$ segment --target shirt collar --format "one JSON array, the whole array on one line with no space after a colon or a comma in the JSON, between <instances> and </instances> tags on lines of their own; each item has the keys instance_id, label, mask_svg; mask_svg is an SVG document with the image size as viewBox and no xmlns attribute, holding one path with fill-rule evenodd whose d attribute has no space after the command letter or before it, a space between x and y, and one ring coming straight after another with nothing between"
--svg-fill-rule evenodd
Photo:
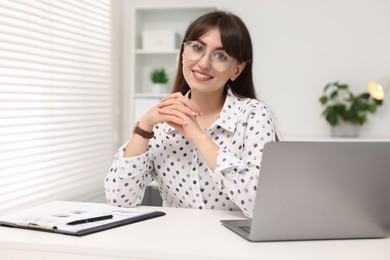
<instances>
[{"instance_id":1,"label":"shirt collar","mask_svg":"<svg viewBox=\"0 0 390 260\"><path fill-rule=\"evenodd\" d=\"M220 114L215 122L214 126L219 126L223 128L228 131L233 132L235 131L238 120L239 111L240 107L240 99L232 93L231 89L229 88L228 88L226 97L225 102Z\"/></svg>"},{"instance_id":2,"label":"shirt collar","mask_svg":"<svg viewBox=\"0 0 390 260\"><path fill-rule=\"evenodd\" d=\"M233 94L230 88L228 88L226 97L225 102L220 114L216 120L212 127L220 126L221 127L230 132L234 132L235 131L238 120L238 118L240 106L239 104L241 100L236 96ZM167 133L175 131L175 128L170 126L166 123L163 124L164 130ZM185 96L188 97L190 93L190 91L188 91Z\"/></svg>"}]
</instances>

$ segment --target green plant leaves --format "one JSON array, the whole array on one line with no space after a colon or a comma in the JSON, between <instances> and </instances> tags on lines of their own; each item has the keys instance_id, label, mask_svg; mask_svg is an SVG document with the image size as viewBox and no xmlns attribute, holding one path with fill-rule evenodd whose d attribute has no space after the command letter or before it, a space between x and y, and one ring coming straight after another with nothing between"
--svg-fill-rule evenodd
<instances>
[{"instance_id":1,"label":"green plant leaves","mask_svg":"<svg viewBox=\"0 0 390 260\"><path fill-rule=\"evenodd\" d=\"M330 98L333 99L335 99L338 95L338 90L333 91L330 95Z\"/></svg>"},{"instance_id":2,"label":"green plant leaves","mask_svg":"<svg viewBox=\"0 0 390 260\"><path fill-rule=\"evenodd\" d=\"M363 93L358 96L363 99L368 100L370 98L370 94L367 92Z\"/></svg>"},{"instance_id":3,"label":"green plant leaves","mask_svg":"<svg viewBox=\"0 0 390 260\"><path fill-rule=\"evenodd\" d=\"M336 86L337 86L339 90L344 90L348 89L348 85L346 84L336 84Z\"/></svg>"},{"instance_id":4,"label":"green plant leaves","mask_svg":"<svg viewBox=\"0 0 390 260\"><path fill-rule=\"evenodd\" d=\"M370 104L372 105L368 105L368 111L372 113L375 113L377 108L377 105L375 104Z\"/></svg>"},{"instance_id":5,"label":"green plant leaves","mask_svg":"<svg viewBox=\"0 0 390 260\"><path fill-rule=\"evenodd\" d=\"M319 101L325 108L322 113L326 120L331 126L335 126L338 122L341 119L347 122L360 125L364 124L367 120L367 114L376 112L378 106L382 105L383 100L376 100L370 96L369 92L364 92L360 94L355 96L348 88L348 84L339 84L337 81L332 83L328 83L324 88L324 95L320 97Z\"/></svg>"},{"instance_id":6,"label":"green plant leaves","mask_svg":"<svg viewBox=\"0 0 390 260\"><path fill-rule=\"evenodd\" d=\"M325 117L328 122L331 126L335 126L338 122L338 118L336 114L327 114L329 115L325 115L327 116Z\"/></svg>"},{"instance_id":7,"label":"green plant leaves","mask_svg":"<svg viewBox=\"0 0 390 260\"><path fill-rule=\"evenodd\" d=\"M326 104L328 100L328 97L326 96L322 96L322 98L321 96L319 100L322 105Z\"/></svg>"},{"instance_id":8,"label":"green plant leaves","mask_svg":"<svg viewBox=\"0 0 390 260\"><path fill-rule=\"evenodd\" d=\"M168 82L168 78L167 73L166 73L164 68L160 68L162 69L154 69L151 73L150 78L153 83L166 83Z\"/></svg>"}]
</instances>

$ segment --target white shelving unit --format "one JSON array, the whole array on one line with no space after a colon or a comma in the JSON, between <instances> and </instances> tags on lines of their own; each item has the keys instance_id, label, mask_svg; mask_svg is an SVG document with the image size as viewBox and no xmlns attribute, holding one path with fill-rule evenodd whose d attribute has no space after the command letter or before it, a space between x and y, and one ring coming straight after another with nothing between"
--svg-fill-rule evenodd
<instances>
[{"instance_id":1,"label":"white shelving unit","mask_svg":"<svg viewBox=\"0 0 390 260\"><path fill-rule=\"evenodd\" d=\"M178 34L181 42L185 32L190 23L203 14L218 9L217 5L182 5L168 6L170 5L158 6L154 5L148 6L131 6L130 33L129 35L130 39L129 45L130 63L129 79L130 89L128 92L129 96L130 126L134 125L136 120L143 114L145 110L158 103L160 99L169 93L157 93L152 88L152 83L150 80L150 73L155 68L165 68L169 78L168 86L171 87L176 73L179 53L180 49L179 45L170 50L166 49L158 49L148 50L143 48L142 35L142 31L173 31ZM158 201L158 193L157 184L153 181L146 190L147 198Z\"/></svg>"},{"instance_id":2,"label":"white shelving unit","mask_svg":"<svg viewBox=\"0 0 390 260\"><path fill-rule=\"evenodd\" d=\"M169 93L157 93L152 88L152 84L150 80L150 73L155 68L165 68L169 78L168 86L171 87L176 73L180 43L170 50L157 49L147 50L143 48L142 35L142 31L165 31L167 30L176 32L182 41L185 31L190 23L202 14L218 9L217 5L208 5L156 6L133 6L131 14L130 51L130 89L129 93L130 97L130 122L132 126L144 111L153 105L158 103L160 99Z\"/></svg>"}]
</instances>

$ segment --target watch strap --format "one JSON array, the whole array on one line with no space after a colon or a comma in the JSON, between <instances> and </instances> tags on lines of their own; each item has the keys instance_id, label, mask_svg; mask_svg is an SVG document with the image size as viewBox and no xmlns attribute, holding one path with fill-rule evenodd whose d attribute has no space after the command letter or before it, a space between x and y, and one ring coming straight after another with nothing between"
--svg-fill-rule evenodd
<instances>
[{"instance_id":1,"label":"watch strap","mask_svg":"<svg viewBox=\"0 0 390 260\"><path fill-rule=\"evenodd\" d=\"M134 127L133 130L133 134L137 134L144 138L149 139L153 138L154 136L154 132L149 132L139 127L139 120Z\"/></svg>"}]
</instances>

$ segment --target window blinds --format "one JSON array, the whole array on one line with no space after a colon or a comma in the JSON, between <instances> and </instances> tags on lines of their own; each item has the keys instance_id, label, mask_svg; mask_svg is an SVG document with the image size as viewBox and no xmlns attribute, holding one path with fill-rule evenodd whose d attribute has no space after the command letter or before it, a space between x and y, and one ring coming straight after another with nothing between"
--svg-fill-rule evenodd
<instances>
[{"instance_id":1,"label":"window blinds","mask_svg":"<svg viewBox=\"0 0 390 260\"><path fill-rule=\"evenodd\" d=\"M0 214L50 200L102 201L104 197L102 185L106 173L112 160L112 156L116 145L113 140L114 133L112 64L111 5L109 0L82 1L78 0L0 0Z\"/></svg>"}]
</instances>

